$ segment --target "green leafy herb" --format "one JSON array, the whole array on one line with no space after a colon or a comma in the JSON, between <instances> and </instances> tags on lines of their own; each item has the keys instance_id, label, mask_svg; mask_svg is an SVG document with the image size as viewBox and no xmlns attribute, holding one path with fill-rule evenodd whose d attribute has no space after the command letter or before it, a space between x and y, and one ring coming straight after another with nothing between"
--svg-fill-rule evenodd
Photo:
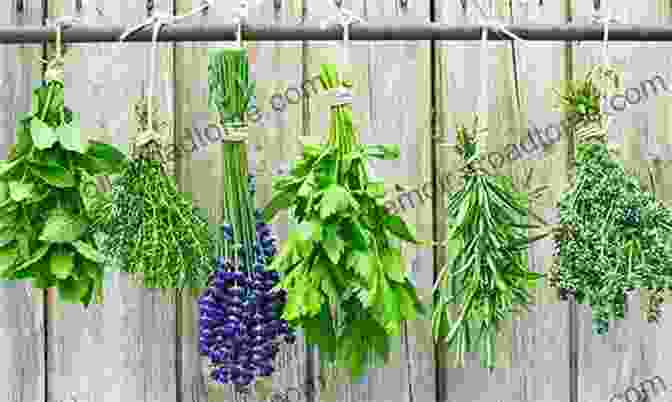
<instances>
[{"instance_id":1,"label":"green leafy herb","mask_svg":"<svg viewBox=\"0 0 672 402\"><path fill-rule=\"evenodd\" d=\"M288 176L281 178L273 185L274 195L263 216L270 219L280 210L289 209L301 227L291 235L270 268L284 273L279 287L288 290L288 300L282 316L291 324L303 328L307 342L318 346L323 362L347 368L355 378L389 357L391 337L399 334L403 321L415 319L425 311L406 272L407 266L400 252L399 240L420 244L411 228L397 215L392 215L385 209L380 184L369 179L367 171L370 158L393 159L398 155L398 148L387 146L365 146L360 144L357 130L353 126L351 105L332 106L330 131L326 145L305 145L302 155ZM337 79L335 65L323 65L320 78L326 90L344 85Z\"/></svg>"},{"instance_id":2,"label":"green leafy herb","mask_svg":"<svg viewBox=\"0 0 672 402\"><path fill-rule=\"evenodd\" d=\"M241 125L245 123L247 112L254 99L254 81L249 80L249 65L246 49L210 49L208 69L209 91L209 105L218 112L220 123L224 125L235 123Z\"/></svg>"},{"instance_id":3,"label":"green leafy herb","mask_svg":"<svg viewBox=\"0 0 672 402\"><path fill-rule=\"evenodd\" d=\"M493 370L495 366L495 341L503 321L512 318L512 314L521 308L526 309L531 302L530 290L543 275L528 271L527 246L530 242L527 231L528 204L526 194L516 192L509 177L483 175L473 165L479 162L480 155L477 138L478 130L476 119L474 129L470 132L463 126L458 127L459 148L466 163L465 185L457 192L450 195L448 202L448 224L447 249L448 261L441 271L434 287L433 335L436 340L444 340L463 365L465 352L480 352L483 366ZM450 308L453 304L460 306L456 318Z\"/></svg>"},{"instance_id":4,"label":"green leafy herb","mask_svg":"<svg viewBox=\"0 0 672 402\"><path fill-rule=\"evenodd\" d=\"M576 169L576 182L570 191L563 194L559 204L561 225L566 229L556 237L556 265L554 271L554 285L573 294L578 302L588 304L592 307L594 332L598 334L608 333L609 321L624 318L627 299L626 294L637 289L647 289L655 292L651 295L649 320L658 321L660 302L655 302L663 290L672 288L672 250L670 240L670 229L672 225L672 213L659 202L652 193L643 191L637 178L626 173L621 163L611 159L606 144L581 144L577 146Z\"/></svg>"},{"instance_id":5,"label":"green leafy herb","mask_svg":"<svg viewBox=\"0 0 672 402\"><path fill-rule=\"evenodd\" d=\"M102 301L102 277L103 267L100 260L90 261L90 256L98 253L91 224L92 214L84 203L85 198L96 200L102 197L94 185L94 176L114 174L123 168L125 156L107 143L82 143L78 116L64 105L63 82L54 80L45 82L32 93L33 112L18 122L15 144L10 151L9 159L0 163L0 278L11 280L32 279L36 288L58 287L61 300L88 306L96 293L98 302ZM100 169L93 169L91 164L102 165Z\"/></svg>"}]
</instances>

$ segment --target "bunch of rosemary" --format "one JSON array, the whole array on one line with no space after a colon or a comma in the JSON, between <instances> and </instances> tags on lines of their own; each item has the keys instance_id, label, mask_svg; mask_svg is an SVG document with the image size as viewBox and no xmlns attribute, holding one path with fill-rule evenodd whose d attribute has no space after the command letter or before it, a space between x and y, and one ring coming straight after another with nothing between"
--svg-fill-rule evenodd
<instances>
[{"instance_id":1,"label":"bunch of rosemary","mask_svg":"<svg viewBox=\"0 0 672 402\"><path fill-rule=\"evenodd\" d=\"M166 174L165 160L161 157L161 146L157 140L151 140L144 145L137 147L135 154L120 176L113 181L111 199L95 204L95 228L105 235L101 242L101 247L110 264L118 264L123 271L136 275L147 288L171 289L176 288L201 288L205 286L208 277L213 270L212 259L216 245L216 240L204 212L195 207L189 198L178 190L174 178ZM144 134L161 124L157 121L147 122L148 104L142 100L136 106L136 113Z\"/></svg>"},{"instance_id":2,"label":"bunch of rosemary","mask_svg":"<svg viewBox=\"0 0 672 402\"><path fill-rule=\"evenodd\" d=\"M62 301L89 305L95 292L97 303L102 302L102 284L103 272L102 257L97 251L91 220L91 205L101 196L96 189L94 176L113 174L121 170L126 157L112 146L98 142L83 143L77 114L64 105L64 85L59 79L45 81L33 92L31 113L19 121L16 136L16 141L10 152L9 160L0 162L0 275L5 280L32 279L36 289L57 286Z\"/></svg>"},{"instance_id":3,"label":"bunch of rosemary","mask_svg":"<svg viewBox=\"0 0 672 402\"><path fill-rule=\"evenodd\" d=\"M595 333L604 334L608 332L610 320L624 318L627 302L627 293L636 289L647 289L651 291L647 316L649 321L658 321L660 313L661 295L665 289L672 289L672 251L670 241L670 229L672 225L672 213L659 202L653 193L642 190L638 178L627 173L620 161L613 159L606 143L606 132L596 141L578 141L576 152L576 176L570 191L564 193L559 203L561 230L556 237L556 260L552 274L552 286L558 287L565 293L573 294L578 303L586 303L591 306L593 314L593 328ZM599 102L604 92L588 77L581 85L589 95L588 100L593 105ZM585 101L572 92L564 94L568 106ZM591 121L601 117L598 113ZM581 123L583 115L576 118Z\"/></svg>"},{"instance_id":4,"label":"bunch of rosemary","mask_svg":"<svg viewBox=\"0 0 672 402\"><path fill-rule=\"evenodd\" d=\"M279 256L273 261L271 268L284 274L279 287L287 290L289 296L282 315L289 323L302 328L307 342L318 346L322 362L348 368L352 376L358 377L368 368L389 358L391 336L399 335L402 322L415 319L424 310L407 273L407 265L402 256L398 239L417 244L421 244L400 216L390 214L384 206L383 182L372 182L367 173L369 159L374 158L392 160L399 157L398 147L381 145L365 146L360 143L357 130L353 126L351 105L332 106L330 131L327 142L323 146L305 145L302 155L287 177L280 178L273 186L274 196L265 211L265 218L272 218L279 210L290 209L300 226L298 231L291 233ZM324 89L329 90L348 84L338 81L335 65L322 65L320 78Z\"/></svg>"},{"instance_id":5,"label":"bunch of rosemary","mask_svg":"<svg viewBox=\"0 0 672 402\"><path fill-rule=\"evenodd\" d=\"M466 162L464 186L448 198L448 232L446 246L448 261L439 274L434 288L433 335L436 340L445 340L464 366L464 353L480 351L482 365L492 370L496 361L495 348L496 340L502 322L512 318L512 314L520 308L527 310L531 300L529 292L543 275L529 271L527 261L528 236L527 229L538 227L526 223L528 216L528 196L514 190L512 181L509 177L484 175L476 166L480 159L477 120L471 133L463 126L458 127L459 151ZM453 318L451 307L456 303L460 309L457 319Z\"/></svg>"}]
</instances>

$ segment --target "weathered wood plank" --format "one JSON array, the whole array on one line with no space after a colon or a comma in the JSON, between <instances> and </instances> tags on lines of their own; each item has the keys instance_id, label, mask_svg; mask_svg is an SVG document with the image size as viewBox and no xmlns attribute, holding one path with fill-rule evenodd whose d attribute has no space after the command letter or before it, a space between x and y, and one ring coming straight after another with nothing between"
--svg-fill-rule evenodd
<instances>
[{"instance_id":1,"label":"weathered wood plank","mask_svg":"<svg viewBox=\"0 0 672 402\"><path fill-rule=\"evenodd\" d=\"M643 313L647 300L645 291L630 293L626 319L612 325L606 337L592 334L590 309L586 306L580 306L578 318L580 344L579 359L579 399L587 401L610 398L615 394L624 392L630 385L638 387L639 382L656 375L665 376L670 367L666 338L671 328L664 320L662 326L648 324ZM664 177L669 174L670 165L651 161L651 154L660 154L655 144L669 144L669 126L664 116L671 102L663 96L653 95L650 86L648 99L632 101L635 87L641 92L642 82L660 74L667 77L662 66L669 62L669 44L637 43L609 44L609 53L612 64L623 72L624 88L631 88L627 93L629 97L624 111L612 111L616 116L610 128L609 140L622 145L621 156L626 168L641 178L642 183L648 188L648 168L653 164L660 184L665 183ZM601 5L603 10L609 9L618 17L628 16L626 23L641 24L664 24L670 16L669 3L662 1L651 0L634 3L620 0L603 1ZM577 77L593 64L601 62L600 44L587 44L575 49ZM576 18L586 19L593 12L588 2L575 2ZM664 189L661 195L669 200L669 189ZM622 107L619 100L616 107Z\"/></svg>"},{"instance_id":2,"label":"weathered wood plank","mask_svg":"<svg viewBox=\"0 0 672 402\"><path fill-rule=\"evenodd\" d=\"M564 166L566 153L561 151L567 148L560 142L541 160L540 154L529 155L526 160L511 161L507 144L527 143L528 118L542 129L546 124L560 121L552 112L552 87L562 76L562 45L536 44L521 45L516 42L514 51L507 42L489 43L487 60L479 60L479 42L439 42L437 71L441 72L437 83L441 103L438 109L441 128L447 144L441 151L441 177L454 170L458 163L451 146L455 144L454 127L456 123L470 124L479 107L478 98L482 79L476 67L483 63L490 64L487 85L487 125L489 129L487 152L500 152L506 159L503 164L499 155L486 165L490 168L502 166L499 170L500 174L513 175L519 188L525 190L524 180L530 169L534 168L530 189L542 184L551 185L551 191L535 205L534 210L539 215L552 215L550 210L558 193L564 186L563 176L557 174L558 166ZM568 316L566 306L551 303L551 290L539 289L535 294L536 305L532 306L532 312L517 319L505 327L498 341L498 367L492 375L480 367L479 357L475 354L467 361L465 369L454 368L452 352L441 353L441 400L553 400L566 399L568 378L566 327ZM516 3L500 1L489 1L482 4L505 21L520 23L558 23L564 20L562 2L538 4L530 1L526 10ZM437 15L441 23L452 24L478 23L478 12L471 3L448 2L440 6ZM530 267L537 272L544 272L548 267L552 249L549 240L533 245L530 251ZM439 225L445 221L445 211L438 209L436 218ZM445 237L445 230L438 229L441 241ZM446 259L442 256L439 266Z\"/></svg>"},{"instance_id":3,"label":"weathered wood plank","mask_svg":"<svg viewBox=\"0 0 672 402\"><path fill-rule=\"evenodd\" d=\"M270 99L273 94L282 93L290 85L301 82L301 44L279 43L248 44L252 76L256 79L256 92L258 113L249 113L252 118L248 148L250 159L250 172L257 176L258 207L262 207L270 198L271 179L276 169L295 153L297 136L301 134L302 112L301 106L291 105L282 113L271 109ZM192 194L198 205L207 209L213 222L220 222L222 215L222 165L221 142L214 135L214 130L205 131L208 123L207 50L211 47L231 47L232 43L218 42L176 44L177 101L177 132L188 137L200 131L205 134L213 133L195 153L183 153L179 163L179 173L181 189ZM204 362L198 354L198 307L193 296L182 295L180 314L181 363L180 374L181 395L185 400L212 401L242 399L243 395L236 394L231 386L220 386L207 378L208 372L202 369ZM277 360L277 369L271 380L261 381L260 389L269 388L283 390L289 387L298 387L305 382L305 355L303 342L300 336L295 345L282 347ZM257 22L282 25L297 23L301 9L299 0L282 1L282 8L276 13L271 2L251 2L249 20ZM194 23L210 24L233 19L232 8L216 4ZM287 217L279 217L274 224L274 230L280 241L285 241L287 232ZM180 0L176 11L181 14L201 4L199 0ZM253 394L247 397L251 401L258 397Z\"/></svg>"},{"instance_id":4,"label":"weathered wood plank","mask_svg":"<svg viewBox=\"0 0 672 402\"><path fill-rule=\"evenodd\" d=\"M176 365L175 307L156 291L144 289L129 280L128 275L116 272L108 274L105 281L104 304L90 306L87 310L78 305L62 304L56 300L56 291L50 293L48 316L48 401L62 401L74 394L79 400L98 401L156 401L169 402L177 400L175 363ZM151 44L84 44L70 46L66 57L65 78L66 104L81 115L81 123L88 138L96 138L108 141L126 152L137 130L133 105L145 93L149 79L149 62ZM55 0L50 2L49 16L80 15L87 24L125 24L131 27L147 17L147 2L86 2L81 10L74 9L78 2ZM172 68L172 44L160 44L154 95L160 99L161 117L168 122L167 136L172 136L173 73ZM155 6L167 11L171 11L171 1L153 1Z\"/></svg>"},{"instance_id":5,"label":"weathered wood plank","mask_svg":"<svg viewBox=\"0 0 672 402\"><path fill-rule=\"evenodd\" d=\"M36 402L45 400L46 369L44 359L45 328L44 305L44 292L39 289L33 289L30 281L1 281L0 286L0 354L3 358L0 364L0 398L9 402ZM7 157L10 147L15 141L15 132L17 121L30 111L30 106L32 91L41 78L42 70L37 60L42 56L42 46L32 45L5 45L0 47L0 141L0 154L3 159ZM40 1L26 0L20 2L11 0L0 15L0 26L41 25L42 6Z\"/></svg>"},{"instance_id":6,"label":"weathered wood plank","mask_svg":"<svg viewBox=\"0 0 672 402\"><path fill-rule=\"evenodd\" d=\"M400 160L393 162L377 162L372 165L375 174L391 184L397 184L411 188L422 188L423 184L432 180L431 132L430 123L429 42L363 43L353 42L350 54L351 75L354 85L353 119L358 127L363 143L391 143L400 145L402 152ZM340 374L329 379L329 386L317 396L317 400L336 401L388 401L433 400L435 396L434 356L429 320L407 323L405 335L394 346L391 361L385 368L374 369L361 384L352 384ZM410 2L408 10L401 10L397 1L343 1L343 7L349 9L369 22L418 23L429 19L428 3ZM430 294L433 277L433 261L432 250L428 248L418 249L406 247L404 253L408 262L408 269L413 271L420 294L427 303L431 302ZM342 64L339 43L308 42L306 69L309 77L319 73L319 66L324 63ZM418 237L428 240L433 237L432 202L425 200L406 212L403 216L417 228ZM329 122L329 108L324 99L310 100L310 135L322 137L327 133ZM308 1L307 15L312 23L334 15L336 9L325 1Z\"/></svg>"}]
</instances>

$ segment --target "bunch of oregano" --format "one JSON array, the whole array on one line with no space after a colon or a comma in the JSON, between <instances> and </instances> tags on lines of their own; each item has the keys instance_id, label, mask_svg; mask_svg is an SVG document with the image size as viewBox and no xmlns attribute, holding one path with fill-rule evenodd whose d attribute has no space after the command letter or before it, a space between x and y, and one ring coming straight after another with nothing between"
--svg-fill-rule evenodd
<instances>
[{"instance_id":1,"label":"bunch of oregano","mask_svg":"<svg viewBox=\"0 0 672 402\"><path fill-rule=\"evenodd\" d=\"M288 290L288 298L282 317L292 325L303 328L306 342L318 346L323 363L334 363L341 368L348 368L352 376L358 377L368 368L389 358L391 336L399 335L404 320L413 320L424 311L407 273L407 264L401 254L399 240L420 245L411 228L397 215L390 214L384 206L383 183L371 180L368 175L368 163L371 158L392 160L399 157L398 147L381 145L365 146L360 143L357 130L353 126L351 105L332 106L330 130L327 142L323 146L305 145L301 156L287 177L282 178L273 184L274 195L265 212L265 218L271 218L280 210L289 209L300 225L299 229L290 235L281 252L270 266L284 275L278 287ZM327 91L350 83L338 81L335 65L322 65L320 79Z\"/></svg>"},{"instance_id":2,"label":"bunch of oregano","mask_svg":"<svg viewBox=\"0 0 672 402\"><path fill-rule=\"evenodd\" d=\"M555 261L550 284L561 289L561 297L565 298L568 293L572 293L578 302L590 304L593 314L593 329L596 334L604 334L608 332L610 320L624 318L627 301L627 293L636 289L647 289L651 291L647 315L648 321L658 321L660 314L661 295L664 290L672 288L672 251L670 243L670 229L672 225L672 214L655 197L653 193L643 191L637 177L628 174L619 161L613 160L606 143L606 133L602 133L599 141L579 143L576 150L576 176L571 189L563 194L559 203L561 230L556 237ZM604 92L590 77L577 84L584 89L585 96L581 98L574 92L567 91L563 94L566 105L580 105L587 96L589 104L598 105ZM576 113L575 108L569 107L566 112L573 113L577 122L598 121L602 116L598 112L590 118ZM612 75L605 74L608 80Z\"/></svg>"},{"instance_id":3,"label":"bunch of oregano","mask_svg":"<svg viewBox=\"0 0 672 402\"><path fill-rule=\"evenodd\" d=\"M446 246L448 261L440 272L434 287L433 335L436 340L444 340L464 366L464 352L480 352L482 365L493 370L496 360L495 349L496 339L503 321L511 319L514 312L527 308L531 301L529 292L543 275L528 270L527 249L530 242L527 230L536 226L526 224L528 216L528 196L514 190L510 177L486 175L476 167L480 157L478 139L477 118L474 129L470 131L463 125L458 127L459 150L466 162L464 170L464 187L449 196L447 209L448 219L448 232ZM456 304L460 311L455 315L450 309Z\"/></svg>"},{"instance_id":4,"label":"bunch of oregano","mask_svg":"<svg viewBox=\"0 0 672 402\"><path fill-rule=\"evenodd\" d=\"M95 229L104 234L101 244L101 248L110 264L118 266L124 271L135 275L148 288L172 289L177 288L189 288L193 290L205 287L208 277L214 269L212 261L216 245L215 232L209 225L206 214L194 206L191 199L185 194L179 191L174 178L166 173L166 161L162 157L161 146L156 139L139 147L119 177L112 182L112 198L96 204ZM157 121L147 122L148 102L141 101L136 106L136 112L142 131L152 130L161 123Z\"/></svg>"},{"instance_id":5,"label":"bunch of oregano","mask_svg":"<svg viewBox=\"0 0 672 402\"><path fill-rule=\"evenodd\" d=\"M99 197L94 176L114 174L121 170L125 161L125 155L110 145L96 142L83 143L78 115L64 105L64 83L59 80L49 80L33 91L31 112L19 121L15 141L7 161L0 162L0 275L5 280L32 279L34 288L58 287L61 301L89 305L95 293L97 302L102 302L103 259L97 249L91 224L91 206Z\"/></svg>"}]
</instances>

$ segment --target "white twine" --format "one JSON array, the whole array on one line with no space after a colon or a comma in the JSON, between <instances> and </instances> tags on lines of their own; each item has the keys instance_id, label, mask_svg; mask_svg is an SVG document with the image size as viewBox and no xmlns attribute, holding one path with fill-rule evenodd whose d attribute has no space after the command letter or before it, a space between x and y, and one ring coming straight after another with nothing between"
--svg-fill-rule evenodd
<instances>
[{"instance_id":1,"label":"white twine","mask_svg":"<svg viewBox=\"0 0 672 402\"><path fill-rule=\"evenodd\" d=\"M234 16L233 21L236 26L236 40L235 44L236 48L243 48L242 39L242 25L246 22L249 15L249 0L241 0L239 7L234 10Z\"/></svg>"},{"instance_id":2,"label":"white twine","mask_svg":"<svg viewBox=\"0 0 672 402\"><path fill-rule=\"evenodd\" d=\"M327 92L327 96L329 96L330 100L330 106L335 107L335 106L348 105L352 104L353 96L352 92L349 88L343 87L339 87L331 89Z\"/></svg>"},{"instance_id":3,"label":"white twine","mask_svg":"<svg viewBox=\"0 0 672 402\"><path fill-rule=\"evenodd\" d=\"M482 32L480 50L480 75L481 84L478 102L478 109L487 115L488 108L487 101L487 94L489 78L488 74L489 70L489 65L487 56L488 40L488 35L489 31L500 32L504 34L513 40L524 44L527 42L510 31L509 31L504 24L494 18L489 16L477 0L473 0L474 4L479 11L480 17L480 24L482 27Z\"/></svg>"},{"instance_id":4,"label":"white twine","mask_svg":"<svg viewBox=\"0 0 672 402\"><path fill-rule=\"evenodd\" d=\"M153 123L153 108L152 101L154 86L154 79L157 61L158 45L158 33L163 25L172 25L182 20L197 14L209 8L212 4L212 0L203 0L203 4L184 15L178 16L174 16L168 13L158 10L154 10L153 14L142 23L128 29L120 36L121 43L132 34L148 26L153 26L152 45L150 60L150 69L149 82L147 94L147 103L148 131L154 132ZM146 143L154 139L158 140L158 133L153 133L153 135L146 135L142 142Z\"/></svg>"},{"instance_id":5,"label":"white twine","mask_svg":"<svg viewBox=\"0 0 672 402\"><path fill-rule=\"evenodd\" d=\"M52 20L48 25L56 29L56 40L55 44L56 48L56 56L50 61L42 61L47 64L47 69L45 73L45 80L49 81L54 80L64 82L64 59L63 55L62 32L63 27L69 27L75 22L82 22L78 17L70 16L64 16Z\"/></svg>"},{"instance_id":6,"label":"white twine","mask_svg":"<svg viewBox=\"0 0 672 402\"><path fill-rule=\"evenodd\" d=\"M365 21L361 18L353 13L352 11L345 8L339 8L338 14L327 19L321 22L321 29L326 30L328 26L336 21L336 23L342 27L344 36L343 35L342 48L342 61L344 65L350 65L350 25L359 22L364 23Z\"/></svg>"},{"instance_id":7,"label":"white twine","mask_svg":"<svg viewBox=\"0 0 672 402\"><path fill-rule=\"evenodd\" d=\"M597 23L603 25L603 37L601 49L603 71L608 71L610 68L610 60L608 50L609 28L609 23L620 23L621 19L612 15L611 9L606 9L606 13L602 15L596 12L593 14L592 19L593 23ZM603 96L603 100L599 105L601 113L604 113L608 98L606 94ZM611 122L611 116L607 116L605 123L608 130L609 123ZM604 79L600 76L600 80Z\"/></svg>"}]
</instances>

